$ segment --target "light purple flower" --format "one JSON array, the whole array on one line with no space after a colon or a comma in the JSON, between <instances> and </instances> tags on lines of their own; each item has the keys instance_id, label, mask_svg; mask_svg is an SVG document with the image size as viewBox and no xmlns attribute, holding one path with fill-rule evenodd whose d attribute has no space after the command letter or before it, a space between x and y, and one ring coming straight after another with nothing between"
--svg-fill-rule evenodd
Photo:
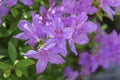
<instances>
[{"instance_id":1,"label":"light purple flower","mask_svg":"<svg viewBox=\"0 0 120 80\"><path fill-rule=\"evenodd\" d=\"M38 42L40 38L45 39L46 37L46 35L42 32L42 28L43 26L41 24L41 19L39 15L37 14L34 16L33 17L32 23L29 22L25 20L21 20L18 24L19 29L23 31L23 32L13 37L25 40L27 40L27 42L25 42L33 47L34 47L34 45Z\"/></svg>"},{"instance_id":2,"label":"light purple flower","mask_svg":"<svg viewBox=\"0 0 120 80\"><path fill-rule=\"evenodd\" d=\"M110 7L116 7L120 6L120 0L100 0L100 5L104 11L108 14L108 15L112 20L114 13L115 15L115 11Z\"/></svg>"},{"instance_id":3,"label":"light purple flower","mask_svg":"<svg viewBox=\"0 0 120 80\"><path fill-rule=\"evenodd\" d=\"M71 49L73 52L74 53L77 55L77 52L75 48L74 43L81 44L79 45L85 44L89 42L88 35L90 33L96 31L97 27L94 23L90 21L86 21L88 17L86 14L87 13L82 12L84 13L82 13L77 16L73 16L72 21L71 23L70 23L73 30L73 32L71 38L70 37L69 42Z\"/></svg>"},{"instance_id":4,"label":"light purple flower","mask_svg":"<svg viewBox=\"0 0 120 80\"><path fill-rule=\"evenodd\" d=\"M92 7L92 1L94 0L78 0L78 8L77 9L78 13L81 12L86 12L86 13L91 15L97 12L97 7L96 9L93 5Z\"/></svg>"},{"instance_id":5,"label":"light purple flower","mask_svg":"<svg viewBox=\"0 0 120 80\"><path fill-rule=\"evenodd\" d=\"M99 31L95 37L94 41L95 40L97 42L96 45L97 50L92 50L92 53L94 53L94 55L90 55L88 52L82 53L80 55L79 63L81 66L81 75L89 75L91 73L95 72L99 65L100 66L103 68L108 68L108 67L110 63L110 62L118 64L120 64L120 59L119 61L120 57L120 37L116 31L111 32L110 34L106 34L105 32L101 32Z\"/></svg>"},{"instance_id":6,"label":"light purple flower","mask_svg":"<svg viewBox=\"0 0 120 80\"><path fill-rule=\"evenodd\" d=\"M63 74L63 78L66 80L75 80L78 76L79 75L78 71L73 71L69 66L67 67L66 67Z\"/></svg>"},{"instance_id":7,"label":"light purple flower","mask_svg":"<svg viewBox=\"0 0 120 80\"><path fill-rule=\"evenodd\" d=\"M63 8L64 6L65 13L76 14L78 14L82 12L86 12L88 14L92 14L98 11L97 10L97 9L90 4L92 4L92 0L63 0L62 3Z\"/></svg>"},{"instance_id":8,"label":"light purple flower","mask_svg":"<svg viewBox=\"0 0 120 80\"><path fill-rule=\"evenodd\" d=\"M81 67L81 69L80 74L83 75L89 75L91 73L95 72L98 67L98 64L95 57L91 55L87 52L83 53L82 52L79 56L79 64Z\"/></svg>"},{"instance_id":9,"label":"light purple flower","mask_svg":"<svg viewBox=\"0 0 120 80\"><path fill-rule=\"evenodd\" d=\"M96 53L98 53L96 55L99 65L103 67L103 68L107 68L108 67L110 62L117 63L115 64L120 64L120 59L119 61L120 55L120 37L116 31L111 32L110 34L102 33L98 33L95 37L95 41L100 45L97 46L98 50Z\"/></svg>"},{"instance_id":10,"label":"light purple flower","mask_svg":"<svg viewBox=\"0 0 120 80\"><path fill-rule=\"evenodd\" d=\"M69 14L75 13L76 9L75 7L77 7L76 4L77 6L76 0L62 0L62 5L65 11L65 13L71 13Z\"/></svg>"},{"instance_id":11,"label":"light purple flower","mask_svg":"<svg viewBox=\"0 0 120 80\"><path fill-rule=\"evenodd\" d=\"M61 19L62 18L57 17L59 18L53 18L52 23L48 26L44 27L44 31L48 36L49 38L47 42L45 43L50 44L48 43L53 44L55 45L52 45L60 49L61 50L61 54L64 56L66 56L67 52L66 47L66 40L70 38L72 34L72 29L68 27L65 27Z\"/></svg>"},{"instance_id":12,"label":"light purple flower","mask_svg":"<svg viewBox=\"0 0 120 80\"><path fill-rule=\"evenodd\" d=\"M61 64L65 62L62 58L58 53L56 49L55 51L55 48L51 48L51 49L41 47L41 48L37 50L39 51L30 50L25 54L23 54L29 58L34 58L38 60L36 64L36 67L37 73L42 73L45 69L46 68L48 63L55 64Z\"/></svg>"},{"instance_id":13,"label":"light purple flower","mask_svg":"<svg viewBox=\"0 0 120 80\"><path fill-rule=\"evenodd\" d=\"M41 6L39 12L41 16L40 15L42 23L45 27L45 25L50 25L51 22L53 18L51 14L51 11L49 11L43 6Z\"/></svg>"},{"instance_id":14,"label":"light purple flower","mask_svg":"<svg viewBox=\"0 0 120 80\"><path fill-rule=\"evenodd\" d=\"M64 8L63 10L63 7L59 6L53 7L55 6L50 6L48 10L43 6L41 6L40 9L39 13L40 13L43 19L44 24L46 21L47 23L51 21L52 17L53 18L59 17L62 18ZM54 1L53 0L53 2L54 2Z\"/></svg>"}]
</instances>

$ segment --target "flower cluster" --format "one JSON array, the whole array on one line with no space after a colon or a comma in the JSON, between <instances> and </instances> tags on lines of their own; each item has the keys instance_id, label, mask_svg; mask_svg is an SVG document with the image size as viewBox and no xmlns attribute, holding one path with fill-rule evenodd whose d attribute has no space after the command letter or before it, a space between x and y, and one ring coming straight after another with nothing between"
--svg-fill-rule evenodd
<instances>
[{"instance_id":1,"label":"flower cluster","mask_svg":"<svg viewBox=\"0 0 120 80\"><path fill-rule=\"evenodd\" d=\"M40 9L39 14L34 14L36 13L32 12L32 22L30 22L26 20L20 20L18 24L19 28L22 32L15 36L14 37L19 39L26 40L26 44L29 44L32 48L32 50L30 50L23 55L29 58L33 58L38 60L36 64L37 73L42 73L45 69L46 68L48 63L55 64L61 64L65 62L62 56L66 57L67 53L66 43L68 42L71 50L75 55L78 55L75 45L76 44L82 45L83 44L87 44L89 41L88 35L91 33L96 31L97 27L97 26L94 22L89 20L89 15L92 15L98 11L96 7L92 6L92 1L94 0L64 0L56 6L57 2L56 0L49 0L49 4L50 4L49 8L47 9L43 6L40 7ZM115 31L110 34L110 35L99 33L97 34L95 38L96 42L100 43L100 46L96 48L98 48L97 54L93 56L86 52L87 53L80 54L80 59L79 63L82 67L81 74L90 74L91 72L95 72L95 71L99 65L103 67L107 67L109 62L111 61L116 63L120 63L118 60L119 56L119 38L116 32ZM117 7L120 5L120 1L118 0L98 0L100 1L100 5L104 11L108 14L108 15L112 20L114 12L111 7ZM28 5L28 6L32 4L32 0L23 1L25 0L20 0L22 2L26 5ZM65 76L68 76L68 80L69 80L69 75L73 75L74 72L70 71L72 72ZM14 4L9 3L13 6L18 0L14 0ZM35 51L35 46L36 44L40 44L39 45ZM9 11L10 10L6 7L5 9L7 9L5 13ZM105 60L107 61L102 61Z\"/></svg>"},{"instance_id":2,"label":"flower cluster","mask_svg":"<svg viewBox=\"0 0 120 80\"><path fill-rule=\"evenodd\" d=\"M103 68L107 68L110 62L117 63L115 64L120 64L120 59L119 61L120 55L120 40L119 42L120 38L120 37L116 31L114 31L108 35L103 33L96 35L95 39L96 41L96 42L100 43L99 49L96 56L98 59L98 61L101 67L102 66ZM101 41L100 38L100 37L102 37ZM98 58L99 55L100 58Z\"/></svg>"},{"instance_id":3,"label":"flower cluster","mask_svg":"<svg viewBox=\"0 0 120 80\"><path fill-rule=\"evenodd\" d=\"M40 14L38 14L32 13L32 23L29 22L25 20L21 20L18 24L19 29L23 31L23 32L13 37L25 40L27 40L27 44L31 45L31 46L34 50L34 47L37 43L41 41L43 43L39 44L41 45L37 51L33 50L28 51L25 55L26 56L30 58L34 58L39 60L38 61L36 65L37 71L39 73L43 72L43 71L47 65L48 61L49 63L60 64L64 62L64 61L60 55L64 56L64 58L67 54L66 43L66 41L68 41L71 49L76 56L78 54L75 48L74 43L81 44L85 44L89 42L88 35L89 34L92 32L96 31L97 26L91 21L88 21L88 19L87 12L82 11L84 10L79 10L79 15L78 12L72 13L75 11L71 12L69 12L66 10L70 8L65 7L65 3L67 3L67 5L72 5L70 4L72 3L67 0L65 1L63 0L61 6L57 6L51 5L54 3L52 2L51 1L50 7L47 11L43 6L41 7L40 8ZM66 14L68 14L67 16L63 16ZM88 4L90 7L90 2ZM76 0L75 3L77 3ZM75 0L70 0L73 1ZM75 9L75 4L74 7ZM83 1L82 3L84 3ZM79 5L78 7L80 7ZM94 10L93 11L94 13Z\"/></svg>"},{"instance_id":4,"label":"flower cluster","mask_svg":"<svg viewBox=\"0 0 120 80\"><path fill-rule=\"evenodd\" d=\"M95 72L98 67L98 64L96 60L95 56L91 55L87 52L83 52L85 53L81 53L79 57L79 63L77 64L81 65L81 68L80 75L89 75L91 73Z\"/></svg>"},{"instance_id":5,"label":"flower cluster","mask_svg":"<svg viewBox=\"0 0 120 80\"><path fill-rule=\"evenodd\" d=\"M94 54L90 54L87 52L80 54L80 59L79 64L80 64L82 68L81 69L81 74L84 74L89 75L91 73L95 72L98 67L100 66L104 68L110 67L109 66L110 62L118 64L120 64L120 40L119 42L120 38L120 37L116 31L111 32L113 33L107 34L105 32L101 32L97 33L97 35L95 37L95 42L99 44L97 44L95 45L97 50L93 50L90 52Z\"/></svg>"}]
</instances>

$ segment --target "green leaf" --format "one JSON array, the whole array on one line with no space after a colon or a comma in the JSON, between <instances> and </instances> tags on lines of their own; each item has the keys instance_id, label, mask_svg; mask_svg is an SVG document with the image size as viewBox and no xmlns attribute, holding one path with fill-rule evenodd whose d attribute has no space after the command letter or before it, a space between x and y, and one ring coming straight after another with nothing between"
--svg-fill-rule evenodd
<instances>
[{"instance_id":1,"label":"green leaf","mask_svg":"<svg viewBox=\"0 0 120 80\"><path fill-rule=\"evenodd\" d=\"M109 25L105 24L100 27L102 31L103 30L106 30L108 26Z\"/></svg>"},{"instance_id":2,"label":"green leaf","mask_svg":"<svg viewBox=\"0 0 120 80\"><path fill-rule=\"evenodd\" d=\"M7 64L3 62L0 62L0 69L4 70L9 68L10 66Z\"/></svg>"},{"instance_id":3,"label":"green leaf","mask_svg":"<svg viewBox=\"0 0 120 80\"><path fill-rule=\"evenodd\" d=\"M9 79L6 80L19 80L21 79L17 79L19 78L14 74L11 74L9 78Z\"/></svg>"},{"instance_id":4,"label":"green leaf","mask_svg":"<svg viewBox=\"0 0 120 80\"><path fill-rule=\"evenodd\" d=\"M14 45L16 48L18 45L18 40L14 38L11 38L10 40Z\"/></svg>"},{"instance_id":5,"label":"green leaf","mask_svg":"<svg viewBox=\"0 0 120 80\"><path fill-rule=\"evenodd\" d=\"M15 71L15 72L18 77L22 77L22 71L21 70L16 68Z\"/></svg>"},{"instance_id":6,"label":"green leaf","mask_svg":"<svg viewBox=\"0 0 120 80\"><path fill-rule=\"evenodd\" d=\"M7 37L11 35L11 32L5 28L4 27L0 27L0 38L2 38Z\"/></svg>"},{"instance_id":7,"label":"green leaf","mask_svg":"<svg viewBox=\"0 0 120 80\"><path fill-rule=\"evenodd\" d=\"M27 77L28 77L29 70L26 68L25 69L21 69L23 75Z\"/></svg>"},{"instance_id":8,"label":"green leaf","mask_svg":"<svg viewBox=\"0 0 120 80\"><path fill-rule=\"evenodd\" d=\"M19 13L17 9L15 8L11 8L11 12L14 18L16 18L17 17Z\"/></svg>"},{"instance_id":9,"label":"green leaf","mask_svg":"<svg viewBox=\"0 0 120 80\"><path fill-rule=\"evenodd\" d=\"M16 65L17 68L20 69L24 69L31 65L33 65L35 62L33 60L29 59L22 59L24 60L20 60Z\"/></svg>"},{"instance_id":10,"label":"green leaf","mask_svg":"<svg viewBox=\"0 0 120 80\"><path fill-rule=\"evenodd\" d=\"M4 71L4 75L2 75L6 78L8 78L10 76L11 72L10 68Z\"/></svg>"},{"instance_id":11,"label":"green leaf","mask_svg":"<svg viewBox=\"0 0 120 80\"><path fill-rule=\"evenodd\" d=\"M8 58L8 53L7 49L1 48L0 49L0 55L3 56L7 56Z\"/></svg>"},{"instance_id":12,"label":"green leaf","mask_svg":"<svg viewBox=\"0 0 120 80\"><path fill-rule=\"evenodd\" d=\"M15 31L17 29L17 25L18 21L14 21L14 23L12 23L9 30L11 33Z\"/></svg>"},{"instance_id":13,"label":"green leaf","mask_svg":"<svg viewBox=\"0 0 120 80\"><path fill-rule=\"evenodd\" d=\"M8 45L8 52L10 59L12 62L13 64L14 62L15 61L17 57L17 53L16 48L12 42L9 42Z\"/></svg>"}]
</instances>

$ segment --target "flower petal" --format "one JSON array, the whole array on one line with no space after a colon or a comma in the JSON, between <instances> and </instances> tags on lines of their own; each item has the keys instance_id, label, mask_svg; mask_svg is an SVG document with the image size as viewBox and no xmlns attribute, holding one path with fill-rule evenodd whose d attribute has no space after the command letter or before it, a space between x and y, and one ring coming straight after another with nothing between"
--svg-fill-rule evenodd
<instances>
[{"instance_id":1,"label":"flower petal","mask_svg":"<svg viewBox=\"0 0 120 80\"><path fill-rule=\"evenodd\" d=\"M40 59L39 55L36 51L32 50L29 50L28 52L23 55L26 56L29 58L31 58Z\"/></svg>"},{"instance_id":2,"label":"flower petal","mask_svg":"<svg viewBox=\"0 0 120 80\"><path fill-rule=\"evenodd\" d=\"M16 38L26 40L28 39L28 36L23 32L21 33L20 33L13 37Z\"/></svg>"},{"instance_id":3,"label":"flower petal","mask_svg":"<svg viewBox=\"0 0 120 80\"><path fill-rule=\"evenodd\" d=\"M61 53L61 55L66 56L67 54L66 44L66 40L64 39L60 39L56 41L59 41L57 42L57 46L55 47L57 47L61 50L59 50Z\"/></svg>"},{"instance_id":4,"label":"flower petal","mask_svg":"<svg viewBox=\"0 0 120 80\"><path fill-rule=\"evenodd\" d=\"M21 1L24 5L31 6L33 4L32 0L20 0L20 3Z\"/></svg>"},{"instance_id":5,"label":"flower petal","mask_svg":"<svg viewBox=\"0 0 120 80\"><path fill-rule=\"evenodd\" d=\"M63 58L59 55L56 53L57 54L49 53L48 56L49 62L55 64L61 64L65 62Z\"/></svg>"},{"instance_id":6,"label":"flower petal","mask_svg":"<svg viewBox=\"0 0 120 80\"><path fill-rule=\"evenodd\" d=\"M93 32L97 30L97 27L93 22L89 21L84 23L82 29L83 27L83 29L86 33L90 33Z\"/></svg>"},{"instance_id":7,"label":"flower petal","mask_svg":"<svg viewBox=\"0 0 120 80\"><path fill-rule=\"evenodd\" d=\"M111 7L106 4L102 4L101 6L103 9L108 15L112 20L113 16L115 13L111 8Z\"/></svg>"},{"instance_id":8,"label":"flower petal","mask_svg":"<svg viewBox=\"0 0 120 80\"><path fill-rule=\"evenodd\" d=\"M31 23L30 23L26 20L23 20L19 21L18 25L16 26L18 26L20 30L25 31L33 30L32 27Z\"/></svg>"},{"instance_id":9,"label":"flower petal","mask_svg":"<svg viewBox=\"0 0 120 80\"><path fill-rule=\"evenodd\" d=\"M77 32L79 33L75 32L73 36L73 41L78 44L84 44L88 43L89 40L87 34L83 33L81 33Z\"/></svg>"},{"instance_id":10,"label":"flower petal","mask_svg":"<svg viewBox=\"0 0 120 80\"><path fill-rule=\"evenodd\" d=\"M69 39L69 44L72 51L75 55L79 55L78 54L77 52L74 44L72 40L71 42Z\"/></svg>"},{"instance_id":11,"label":"flower petal","mask_svg":"<svg viewBox=\"0 0 120 80\"><path fill-rule=\"evenodd\" d=\"M36 65L37 73L42 73L45 69L47 67L48 61L45 59L41 59L37 61Z\"/></svg>"},{"instance_id":12,"label":"flower petal","mask_svg":"<svg viewBox=\"0 0 120 80\"><path fill-rule=\"evenodd\" d=\"M15 5L16 4L18 0L7 0L7 7L11 7Z\"/></svg>"}]
</instances>

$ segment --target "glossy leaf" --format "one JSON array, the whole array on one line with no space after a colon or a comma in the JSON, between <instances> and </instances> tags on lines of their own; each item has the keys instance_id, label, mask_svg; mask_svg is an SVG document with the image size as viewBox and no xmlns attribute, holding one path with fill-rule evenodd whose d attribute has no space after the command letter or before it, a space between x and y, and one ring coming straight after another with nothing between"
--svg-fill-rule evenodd
<instances>
[{"instance_id":1,"label":"glossy leaf","mask_svg":"<svg viewBox=\"0 0 120 80\"><path fill-rule=\"evenodd\" d=\"M10 59L12 62L13 64L14 62L15 61L17 57L17 53L16 48L12 42L9 42L8 45L8 52Z\"/></svg>"},{"instance_id":2,"label":"glossy leaf","mask_svg":"<svg viewBox=\"0 0 120 80\"><path fill-rule=\"evenodd\" d=\"M21 70L16 68L15 71L15 72L18 77L22 77L22 71Z\"/></svg>"},{"instance_id":3,"label":"glossy leaf","mask_svg":"<svg viewBox=\"0 0 120 80\"><path fill-rule=\"evenodd\" d=\"M12 70L8 69L4 71L4 77L7 78L10 76L11 72L11 71Z\"/></svg>"},{"instance_id":4,"label":"glossy leaf","mask_svg":"<svg viewBox=\"0 0 120 80\"><path fill-rule=\"evenodd\" d=\"M22 59L24 60L20 60L16 65L17 68L19 69L23 69L29 67L29 66L34 64L35 62L33 60L29 59Z\"/></svg>"},{"instance_id":5,"label":"glossy leaf","mask_svg":"<svg viewBox=\"0 0 120 80\"><path fill-rule=\"evenodd\" d=\"M9 65L3 62L0 62L0 69L4 70L9 68Z\"/></svg>"}]
</instances>

